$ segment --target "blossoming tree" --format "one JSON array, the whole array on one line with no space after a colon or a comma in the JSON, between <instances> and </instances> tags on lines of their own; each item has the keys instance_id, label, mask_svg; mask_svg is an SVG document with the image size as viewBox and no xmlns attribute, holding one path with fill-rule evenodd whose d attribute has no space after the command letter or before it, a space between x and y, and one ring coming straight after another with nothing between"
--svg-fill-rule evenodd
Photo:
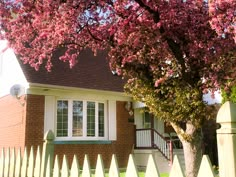
<instances>
[{"instance_id":1,"label":"blossoming tree","mask_svg":"<svg viewBox=\"0 0 236 177\"><path fill-rule=\"evenodd\" d=\"M158 0L50 0L0 0L0 12L1 38L8 40L10 46L25 64L29 64L37 70L44 66L49 72L53 66L52 55L63 47L66 51L59 59L68 62L72 68L76 63L79 53L85 48L91 48L95 54L97 50L107 49L111 69L116 71L120 75L127 78L125 89L136 100L143 102L155 116L171 124L182 141L185 155L186 171L186 177L195 177L201 160L201 143L202 139L201 128L205 120L210 117L206 110L207 105L202 98L204 93L213 92L222 88L228 90L235 82L236 75L235 68L236 53L235 37L235 2L228 1L229 5L234 4L229 13L222 19L220 15L218 1L190 0ZM228 10L229 6L224 6L224 10ZM184 127L180 126L184 123Z\"/></svg>"},{"instance_id":2,"label":"blossoming tree","mask_svg":"<svg viewBox=\"0 0 236 177\"><path fill-rule=\"evenodd\" d=\"M236 1L234 0L209 0L209 14L211 17L210 21L211 25L216 31L219 35L226 35L224 34L231 35L233 36L235 43L236 41Z\"/></svg>"}]
</instances>

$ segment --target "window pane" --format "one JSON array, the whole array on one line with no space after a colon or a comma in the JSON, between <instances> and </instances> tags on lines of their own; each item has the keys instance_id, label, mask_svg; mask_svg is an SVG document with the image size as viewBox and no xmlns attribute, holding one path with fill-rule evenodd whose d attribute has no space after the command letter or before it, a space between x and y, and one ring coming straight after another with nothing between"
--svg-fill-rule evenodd
<instances>
[{"instance_id":1,"label":"window pane","mask_svg":"<svg viewBox=\"0 0 236 177\"><path fill-rule=\"evenodd\" d=\"M98 114L99 126L98 130L99 128L99 137L104 137L104 103L99 103L99 109L98 112L99 110Z\"/></svg>"},{"instance_id":2,"label":"window pane","mask_svg":"<svg viewBox=\"0 0 236 177\"><path fill-rule=\"evenodd\" d=\"M145 112L143 116L144 116L143 119L144 128L151 128L151 123L150 114L147 112Z\"/></svg>"},{"instance_id":3,"label":"window pane","mask_svg":"<svg viewBox=\"0 0 236 177\"><path fill-rule=\"evenodd\" d=\"M74 136L83 136L83 102L81 101L73 101L73 127L72 125L73 129L72 134Z\"/></svg>"},{"instance_id":4,"label":"window pane","mask_svg":"<svg viewBox=\"0 0 236 177\"><path fill-rule=\"evenodd\" d=\"M95 102L87 102L87 136L95 136Z\"/></svg>"},{"instance_id":5,"label":"window pane","mask_svg":"<svg viewBox=\"0 0 236 177\"><path fill-rule=\"evenodd\" d=\"M59 137L63 137L68 136L68 101L59 100L58 102L57 100L57 136Z\"/></svg>"}]
</instances>

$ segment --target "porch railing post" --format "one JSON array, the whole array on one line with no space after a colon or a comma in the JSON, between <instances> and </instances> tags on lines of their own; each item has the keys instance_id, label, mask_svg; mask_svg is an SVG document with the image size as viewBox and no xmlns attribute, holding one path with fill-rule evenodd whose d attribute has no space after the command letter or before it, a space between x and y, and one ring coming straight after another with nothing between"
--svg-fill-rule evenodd
<instances>
[{"instance_id":1,"label":"porch railing post","mask_svg":"<svg viewBox=\"0 0 236 177\"><path fill-rule=\"evenodd\" d=\"M44 140L42 154L41 166L40 175L41 177L45 177L47 162L48 162L48 158L50 158L49 163L50 161L50 170L52 170L53 161L54 155L54 142L53 144L54 139L54 135L52 131L50 130L47 132L46 133L44 137ZM51 171L50 173L52 173Z\"/></svg>"},{"instance_id":2,"label":"porch railing post","mask_svg":"<svg viewBox=\"0 0 236 177\"><path fill-rule=\"evenodd\" d=\"M173 145L171 140L169 140L169 155L170 163L172 166L173 162Z\"/></svg>"},{"instance_id":3,"label":"porch railing post","mask_svg":"<svg viewBox=\"0 0 236 177\"><path fill-rule=\"evenodd\" d=\"M217 130L217 145L218 149L219 169L219 176L222 177L236 177L236 150L235 152L236 146L236 104L235 104L231 102L227 102L222 105L217 115L217 122L221 125L220 129Z\"/></svg>"},{"instance_id":4,"label":"porch railing post","mask_svg":"<svg viewBox=\"0 0 236 177\"><path fill-rule=\"evenodd\" d=\"M151 145L153 149L154 147L155 144L154 143L154 130L155 129L151 128Z\"/></svg>"},{"instance_id":5,"label":"porch railing post","mask_svg":"<svg viewBox=\"0 0 236 177\"><path fill-rule=\"evenodd\" d=\"M134 126L134 148L137 148L137 131L135 123Z\"/></svg>"}]
</instances>

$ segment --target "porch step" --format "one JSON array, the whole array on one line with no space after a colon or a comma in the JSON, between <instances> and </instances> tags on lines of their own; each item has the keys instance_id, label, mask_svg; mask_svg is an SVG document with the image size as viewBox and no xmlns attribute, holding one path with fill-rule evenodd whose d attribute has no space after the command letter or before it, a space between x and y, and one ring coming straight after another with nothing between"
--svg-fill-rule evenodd
<instances>
[{"instance_id":1,"label":"porch step","mask_svg":"<svg viewBox=\"0 0 236 177\"><path fill-rule=\"evenodd\" d=\"M136 165L138 166L136 167L142 170L145 170L148 162L149 155L152 154L153 154L155 162L156 162L158 169L160 173L169 173L170 171L170 166L169 161L158 151L160 150L153 149L143 150L145 149L139 150L141 149L135 149L133 152Z\"/></svg>"}]
</instances>

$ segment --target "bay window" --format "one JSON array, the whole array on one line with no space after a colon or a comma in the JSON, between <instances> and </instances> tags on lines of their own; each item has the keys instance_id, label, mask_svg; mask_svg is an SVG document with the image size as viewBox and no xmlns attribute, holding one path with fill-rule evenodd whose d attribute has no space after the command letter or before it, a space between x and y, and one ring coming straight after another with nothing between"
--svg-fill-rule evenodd
<instances>
[{"instance_id":1,"label":"bay window","mask_svg":"<svg viewBox=\"0 0 236 177\"><path fill-rule=\"evenodd\" d=\"M91 101L79 100L57 100L56 131L56 137L60 139L89 140L107 140L107 123L106 116L107 118L106 111L106 102Z\"/></svg>"}]
</instances>

